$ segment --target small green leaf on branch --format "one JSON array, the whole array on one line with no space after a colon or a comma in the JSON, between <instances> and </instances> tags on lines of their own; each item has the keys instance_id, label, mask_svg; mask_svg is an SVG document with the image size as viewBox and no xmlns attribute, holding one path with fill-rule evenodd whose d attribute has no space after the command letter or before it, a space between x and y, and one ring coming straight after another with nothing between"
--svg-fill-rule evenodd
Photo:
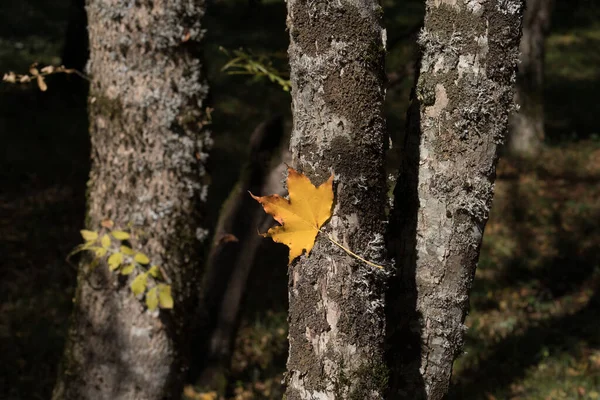
<instances>
[{"instance_id":1,"label":"small green leaf on branch","mask_svg":"<svg viewBox=\"0 0 600 400\"><path fill-rule=\"evenodd\" d=\"M122 231L113 231L111 233L114 238L118 240L126 240L130 238L130 234L126 232Z\"/></svg>"},{"instance_id":2,"label":"small green leaf on branch","mask_svg":"<svg viewBox=\"0 0 600 400\"><path fill-rule=\"evenodd\" d=\"M132 281L131 285L131 289L133 293L137 296L142 294L145 292L147 284L147 275L148 274L144 273L139 275Z\"/></svg>"},{"instance_id":3,"label":"small green leaf on branch","mask_svg":"<svg viewBox=\"0 0 600 400\"><path fill-rule=\"evenodd\" d=\"M149 264L150 260L149 259L145 254L141 253L138 252L134 257L134 260L139 263L142 264Z\"/></svg>"},{"instance_id":4,"label":"small green leaf on branch","mask_svg":"<svg viewBox=\"0 0 600 400\"><path fill-rule=\"evenodd\" d=\"M157 292L157 287L153 287L155 288L150 289L146 295L146 303L149 310L152 311L156 309L159 304L159 300Z\"/></svg>"},{"instance_id":5,"label":"small green leaf on branch","mask_svg":"<svg viewBox=\"0 0 600 400\"><path fill-rule=\"evenodd\" d=\"M80 231L82 238L86 241L93 241L97 239L98 237L98 233L94 231L86 230L82 230Z\"/></svg>"}]
</instances>

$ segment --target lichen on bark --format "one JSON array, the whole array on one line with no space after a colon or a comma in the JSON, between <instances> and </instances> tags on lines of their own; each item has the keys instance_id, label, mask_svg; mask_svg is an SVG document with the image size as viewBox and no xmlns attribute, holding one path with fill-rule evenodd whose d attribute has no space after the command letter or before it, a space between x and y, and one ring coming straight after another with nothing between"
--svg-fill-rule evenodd
<instances>
[{"instance_id":1,"label":"lichen on bark","mask_svg":"<svg viewBox=\"0 0 600 400\"><path fill-rule=\"evenodd\" d=\"M146 311L141 301L132 295L126 279L117 277L101 265L90 274L85 261L81 264L72 322L61 372L53 395L53 399L166 399L180 397L189 340L189 314L195 308L203 234L202 211L207 191L205 164L211 141L209 133L203 125L205 100L208 91L199 54L202 31L200 22L205 8L202 1L186 0L143 2L122 2L111 0L88 0L87 5L90 41L90 58L87 72L92 77L89 99L90 130L92 149L86 224L88 229L97 230L102 219L111 218L120 227L134 226L145 231L144 253L165 270L172 283L175 302L175 310L155 315Z\"/></svg>"},{"instance_id":2,"label":"lichen on bark","mask_svg":"<svg viewBox=\"0 0 600 400\"><path fill-rule=\"evenodd\" d=\"M461 353L465 329L463 322L468 309L468 294L473 280L484 228L491 206L498 149L506 133L509 113L513 110L513 91L521 26L522 0L427 0L424 26L419 39L422 55L419 76L409 115L409 126L403 150L403 165L395 191L396 196L390 235L398 265L398 274L391 282L388 294L388 359L392 371L389 398L442 399L447 393L454 359Z\"/></svg>"},{"instance_id":3,"label":"lichen on bark","mask_svg":"<svg viewBox=\"0 0 600 400\"><path fill-rule=\"evenodd\" d=\"M294 126L290 145L294 166L316 183L323 181L334 171L336 179L334 215L324 229L337 240L366 258L380 264L386 264L384 245L386 192L386 180L383 166L385 145L388 141L383 117L385 32L381 24L381 9L377 1L320 1L289 0L288 5L288 23L291 44L289 48ZM384 327L383 296L387 272L375 269L349 256L319 236L309 257L303 257L289 268L289 299L290 349L289 354L286 399L378 399L383 397L382 376L388 370L375 367L384 365L383 352Z\"/></svg>"}]
</instances>

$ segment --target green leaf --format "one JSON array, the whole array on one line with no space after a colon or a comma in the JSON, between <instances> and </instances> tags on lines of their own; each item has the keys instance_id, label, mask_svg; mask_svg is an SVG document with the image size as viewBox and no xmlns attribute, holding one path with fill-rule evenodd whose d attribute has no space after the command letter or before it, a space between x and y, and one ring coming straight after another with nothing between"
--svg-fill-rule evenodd
<instances>
[{"instance_id":1,"label":"green leaf","mask_svg":"<svg viewBox=\"0 0 600 400\"><path fill-rule=\"evenodd\" d=\"M93 241L97 239L98 237L98 233L94 231L86 230L81 230L80 233L82 237L85 241Z\"/></svg>"},{"instance_id":2,"label":"green leaf","mask_svg":"<svg viewBox=\"0 0 600 400\"><path fill-rule=\"evenodd\" d=\"M106 234L102 236L101 240L101 244L103 248L108 249L111 243L110 237Z\"/></svg>"},{"instance_id":3,"label":"green leaf","mask_svg":"<svg viewBox=\"0 0 600 400\"><path fill-rule=\"evenodd\" d=\"M100 247L95 249L95 253L97 257L102 257L106 255L108 249Z\"/></svg>"},{"instance_id":4,"label":"green leaf","mask_svg":"<svg viewBox=\"0 0 600 400\"><path fill-rule=\"evenodd\" d=\"M158 266L154 265L148 271L149 274L155 278L158 278L160 275L160 270Z\"/></svg>"},{"instance_id":5,"label":"green leaf","mask_svg":"<svg viewBox=\"0 0 600 400\"><path fill-rule=\"evenodd\" d=\"M145 254L141 253L137 253L134 258L135 261L141 264L148 264L150 261L148 257Z\"/></svg>"},{"instance_id":6,"label":"green leaf","mask_svg":"<svg viewBox=\"0 0 600 400\"><path fill-rule=\"evenodd\" d=\"M173 299L171 293L171 285L159 284L158 287L158 299L160 307L166 309L172 309L173 307Z\"/></svg>"},{"instance_id":7,"label":"green leaf","mask_svg":"<svg viewBox=\"0 0 600 400\"><path fill-rule=\"evenodd\" d=\"M114 238L120 240L126 240L130 238L130 234L126 232L122 231L112 231L111 233Z\"/></svg>"},{"instance_id":8,"label":"green leaf","mask_svg":"<svg viewBox=\"0 0 600 400\"><path fill-rule=\"evenodd\" d=\"M120 252L124 254L130 256L134 255L134 250L127 246L123 246L125 245L121 246L120 247Z\"/></svg>"},{"instance_id":9,"label":"green leaf","mask_svg":"<svg viewBox=\"0 0 600 400\"><path fill-rule=\"evenodd\" d=\"M120 273L123 275L128 275L132 273L135 269L135 264L130 264L126 266L125 265L122 269L121 267Z\"/></svg>"},{"instance_id":10,"label":"green leaf","mask_svg":"<svg viewBox=\"0 0 600 400\"><path fill-rule=\"evenodd\" d=\"M159 298L157 294L157 287L153 287L155 288L150 289L146 295L146 303L149 310L152 311L156 309L159 304Z\"/></svg>"},{"instance_id":11,"label":"green leaf","mask_svg":"<svg viewBox=\"0 0 600 400\"><path fill-rule=\"evenodd\" d=\"M109 267L110 270L113 271L119 268L119 267L123 261L123 254L119 253L113 253L107 260Z\"/></svg>"},{"instance_id":12,"label":"green leaf","mask_svg":"<svg viewBox=\"0 0 600 400\"><path fill-rule=\"evenodd\" d=\"M144 293L146 289L147 283L147 275L148 274L144 273L139 275L132 281L130 288L131 287L132 292L137 296Z\"/></svg>"}]
</instances>

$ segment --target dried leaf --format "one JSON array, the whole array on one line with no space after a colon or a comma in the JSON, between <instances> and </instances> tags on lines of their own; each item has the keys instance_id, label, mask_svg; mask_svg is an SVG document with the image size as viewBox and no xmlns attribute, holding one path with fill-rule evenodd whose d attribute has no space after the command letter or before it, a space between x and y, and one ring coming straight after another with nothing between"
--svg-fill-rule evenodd
<instances>
[{"instance_id":1,"label":"dried leaf","mask_svg":"<svg viewBox=\"0 0 600 400\"><path fill-rule=\"evenodd\" d=\"M231 234L224 234L219 238L218 243L219 244L223 244L233 242L239 242L239 240L235 235Z\"/></svg>"},{"instance_id":2,"label":"dried leaf","mask_svg":"<svg viewBox=\"0 0 600 400\"><path fill-rule=\"evenodd\" d=\"M48 87L43 76L39 75L37 75L37 83L40 90L40 91L44 92L47 91Z\"/></svg>"},{"instance_id":3,"label":"dried leaf","mask_svg":"<svg viewBox=\"0 0 600 400\"><path fill-rule=\"evenodd\" d=\"M10 73L5 73L3 77L3 81L10 83L16 83L17 79L17 77L15 73L13 72L8 72Z\"/></svg>"},{"instance_id":4,"label":"dried leaf","mask_svg":"<svg viewBox=\"0 0 600 400\"><path fill-rule=\"evenodd\" d=\"M112 229L114 225L114 223L113 221L109 219L106 219L101 222L101 226L110 229Z\"/></svg>"},{"instance_id":5,"label":"dried leaf","mask_svg":"<svg viewBox=\"0 0 600 400\"><path fill-rule=\"evenodd\" d=\"M184 396L189 399L192 400L216 400L218 399L218 395L216 391L204 392L197 392L194 388L193 386L189 385L184 388Z\"/></svg>"},{"instance_id":6,"label":"dried leaf","mask_svg":"<svg viewBox=\"0 0 600 400\"><path fill-rule=\"evenodd\" d=\"M333 203L333 175L317 188L310 181L307 177L291 168L288 168L287 184L289 193L289 200L277 195L259 197L252 194L250 195L261 204L266 212L272 215L276 221L283 225L271 228L262 236L270 237L276 242L285 244L290 248L289 255L289 264L305 250L309 254L313 247L315 239L321 227L331 216L331 211Z\"/></svg>"}]
</instances>

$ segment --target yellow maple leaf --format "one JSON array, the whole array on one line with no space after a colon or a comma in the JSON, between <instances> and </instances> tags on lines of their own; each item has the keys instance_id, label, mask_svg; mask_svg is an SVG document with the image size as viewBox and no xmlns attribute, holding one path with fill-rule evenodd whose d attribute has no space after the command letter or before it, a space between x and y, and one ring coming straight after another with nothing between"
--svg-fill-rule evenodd
<instances>
[{"instance_id":1,"label":"yellow maple leaf","mask_svg":"<svg viewBox=\"0 0 600 400\"><path fill-rule=\"evenodd\" d=\"M288 172L287 184L289 193L289 200L277 195L259 197L250 193L252 197L260 203L266 212L282 225L271 228L262 236L271 238L276 242L286 244L289 248L289 263L302 254L305 249L308 255L312 249L317 235L321 227L331 216L331 211L333 203L333 175L324 183L317 187L304 175L289 167Z\"/></svg>"}]
</instances>

